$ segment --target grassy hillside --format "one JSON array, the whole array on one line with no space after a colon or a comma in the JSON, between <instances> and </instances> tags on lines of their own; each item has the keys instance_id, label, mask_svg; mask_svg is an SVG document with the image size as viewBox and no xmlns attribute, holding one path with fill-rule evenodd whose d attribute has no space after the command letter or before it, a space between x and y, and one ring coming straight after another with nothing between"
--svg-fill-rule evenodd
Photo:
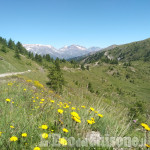
<instances>
[{"instance_id":1,"label":"grassy hillside","mask_svg":"<svg viewBox=\"0 0 150 150\"><path fill-rule=\"evenodd\" d=\"M127 44L110 47L108 50L107 48L102 51L98 52L94 54L80 59L81 62L88 63L92 63L97 61L102 60L108 57L109 58L118 60L126 62L127 61L135 61L137 60L150 61L150 39L146 39L146 40L135 42ZM107 51L107 57L106 55L105 51L106 53Z\"/></svg>"},{"instance_id":2,"label":"grassy hillside","mask_svg":"<svg viewBox=\"0 0 150 150\"><path fill-rule=\"evenodd\" d=\"M1 51L0 52L0 73L15 72L24 71L31 70L35 69L39 67L39 65L38 65L33 61L32 60L27 58L23 55L21 55L21 59L18 59L14 57L15 53L14 55L14 50L12 50L8 48L6 48L8 52L6 53L5 53ZM3 45L0 45L0 50L2 46Z\"/></svg>"},{"instance_id":3,"label":"grassy hillside","mask_svg":"<svg viewBox=\"0 0 150 150\"><path fill-rule=\"evenodd\" d=\"M44 60L40 65L23 55L21 55L21 59L14 58L14 50L8 49L8 53L0 52L0 56L3 60L0 60L0 73L24 71L29 70L33 70L30 72L16 76L0 78L0 109L1 107L0 114L1 119L0 130L0 148L5 150L22 149L32 149L37 150L42 149L96 149L105 150L119 147L115 141L115 145L103 146L96 146L92 147L89 145L82 147L78 147L77 143L74 147L69 147L69 142L59 144L59 148L51 146L53 134L60 134L61 138L66 137L63 140L73 136L76 140L81 139L84 143L88 133L95 132L103 137L111 136L112 137L128 137L126 136L142 138L149 134L140 125L142 122L150 124L149 112L150 108L149 102L150 96L149 92L150 78L150 71L149 62L139 61L132 61L131 64L119 62L119 64L111 64L102 62L89 64L89 70L82 70L78 68L79 64L64 62L60 63L63 75L66 82L61 95L50 89L46 84L48 80L47 75L48 73L47 68L53 64ZM44 144L47 140L51 143L45 147L40 144L42 140ZM137 149L137 147L132 147L132 149ZM89 83L91 84L91 88L89 88ZM57 138L57 142L61 139Z\"/></svg>"}]
</instances>

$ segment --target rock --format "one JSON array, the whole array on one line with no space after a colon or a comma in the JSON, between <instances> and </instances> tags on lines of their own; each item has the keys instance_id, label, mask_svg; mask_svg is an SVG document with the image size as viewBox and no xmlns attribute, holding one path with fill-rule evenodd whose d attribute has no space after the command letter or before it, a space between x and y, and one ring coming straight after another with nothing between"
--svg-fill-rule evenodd
<instances>
[{"instance_id":1,"label":"rock","mask_svg":"<svg viewBox=\"0 0 150 150\"><path fill-rule=\"evenodd\" d=\"M86 135L86 139L89 143L89 144L94 146L99 144L101 139L100 132L92 131L88 132Z\"/></svg>"}]
</instances>

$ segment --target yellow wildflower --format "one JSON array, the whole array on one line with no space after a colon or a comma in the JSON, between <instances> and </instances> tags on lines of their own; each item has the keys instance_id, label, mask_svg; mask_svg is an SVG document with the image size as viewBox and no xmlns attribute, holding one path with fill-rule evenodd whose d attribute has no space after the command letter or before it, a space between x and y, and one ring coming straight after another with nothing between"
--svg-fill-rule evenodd
<instances>
[{"instance_id":1,"label":"yellow wildflower","mask_svg":"<svg viewBox=\"0 0 150 150\"><path fill-rule=\"evenodd\" d=\"M95 123L95 119L93 118L91 118L92 123Z\"/></svg>"},{"instance_id":2,"label":"yellow wildflower","mask_svg":"<svg viewBox=\"0 0 150 150\"><path fill-rule=\"evenodd\" d=\"M10 99L6 99L7 103L8 102L12 101Z\"/></svg>"},{"instance_id":3,"label":"yellow wildflower","mask_svg":"<svg viewBox=\"0 0 150 150\"><path fill-rule=\"evenodd\" d=\"M77 108L73 107L72 106L72 110L75 110Z\"/></svg>"},{"instance_id":4,"label":"yellow wildflower","mask_svg":"<svg viewBox=\"0 0 150 150\"><path fill-rule=\"evenodd\" d=\"M92 120L87 120L88 125L89 124L93 124Z\"/></svg>"},{"instance_id":5,"label":"yellow wildflower","mask_svg":"<svg viewBox=\"0 0 150 150\"><path fill-rule=\"evenodd\" d=\"M60 138L59 141L60 144L64 146L68 144L67 143L66 139L62 138Z\"/></svg>"},{"instance_id":6,"label":"yellow wildflower","mask_svg":"<svg viewBox=\"0 0 150 150\"><path fill-rule=\"evenodd\" d=\"M66 132L70 132L65 128L63 128L63 132L68 133Z\"/></svg>"},{"instance_id":7,"label":"yellow wildflower","mask_svg":"<svg viewBox=\"0 0 150 150\"><path fill-rule=\"evenodd\" d=\"M32 101L35 102L35 100Z\"/></svg>"},{"instance_id":8,"label":"yellow wildflower","mask_svg":"<svg viewBox=\"0 0 150 150\"><path fill-rule=\"evenodd\" d=\"M77 115L79 114L75 112L71 112L71 114L72 116L78 118L76 119L80 119L79 115Z\"/></svg>"},{"instance_id":9,"label":"yellow wildflower","mask_svg":"<svg viewBox=\"0 0 150 150\"><path fill-rule=\"evenodd\" d=\"M74 116L71 118L78 123L81 123L81 120Z\"/></svg>"},{"instance_id":10,"label":"yellow wildflower","mask_svg":"<svg viewBox=\"0 0 150 150\"><path fill-rule=\"evenodd\" d=\"M35 147L34 150L40 150L40 148L39 147Z\"/></svg>"},{"instance_id":11,"label":"yellow wildflower","mask_svg":"<svg viewBox=\"0 0 150 150\"><path fill-rule=\"evenodd\" d=\"M64 123L60 120L58 121L62 124Z\"/></svg>"},{"instance_id":12,"label":"yellow wildflower","mask_svg":"<svg viewBox=\"0 0 150 150\"><path fill-rule=\"evenodd\" d=\"M144 145L148 148L150 148L150 145L146 144Z\"/></svg>"},{"instance_id":13,"label":"yellow wildflower","mask_svg":"<svg viewBox=\"0 0 150 150\"><path fill-rule=\"evenodd\" d=\"M43 103L45 99L41 99L41 100Z\"/></svg>"},{"instance_id":14,"label":"yellow wildflower","mask_svg":"<svg viewBox=\"0 0 150 150\"><path fill-rule=\"evenodd\" d=\"M89 108L91 109L89 110L94 111L94 108L92 107Z\"/></svg>"},{"instance_id":15,"label":"yellow wildflower","mask_svg":"<svg viewBox=\"0 0 150 150\"><path fill-rule=\"evenodd\" d=\"M52 100L49 102L53 103L56 101Z\"/></svg>"},{"instance_id":16,"label":"yellow wildflower","mask_svg":"<svg viewBox=\"0 0 150 150\"><path fill-rule=\"evenodd\" d=\"M98 113L98 111L95 111L95 113Z\"/></svg>"},{"instance_id":17,"label":"yellow wildflower","mask_svg":"<svg viewBox=\"0 0 150 150\"><path fill-rule=\"evenodd\" d=\"M148 127L148 125L144 123L141 123L141 126L145 128L146 127Z\"/></svg>"},{"instance_id":18,"label":"yellow wildflower","mask_svg":"<svg viewBox=\"0 0 150 150\"><path fill-rule=\"evenodd\" d=\"M14 141L14 142L18 140L18 139L16 136L12 136L10 139L10 141Z\"/></svg>"},{"instance_id":19,"label":"yellow wildflower","mask_svg":"<svg viewBox=\"0 0 150 150\"><path fill-rule=\"evenodd\" d=\"M102 114L98 114L99 117L102 118L103 118L103 115Z\"/></svg>"},{"instance_id":20,"label":"yellow wildflower","mask_svg":"<svg viewBox=\"0 0 150 150\"><path fill-rule=\"evenodd\" d=\"M42 135L42 139L43 138L47 139L48 138L48 134L47 133L43 133Z\"/></svg>"},{"instance_id":21,"label":"yellow wildflower","mask_svg":"<svg viewBox=\"0 0 150 150\"><path fill-rule=\"evenodd\" d=\"M43 125L38 128L41 128L45 130L49 128L48 127L47 125Z\"/></svg>"},{"instance_id":22,"label":"yellow wildflower","mask_svg":"<svg viewBox=\"0 0 150 150\"><path fill-rule=\"evenodd\" d=\"M63 112L63 110L62 109L58 109L58 113L62 114Z\"/></svg>"},{"instance_id":23,"label":"yellow wildflower","mask_svg":"<svg viewBox=\"0 0 150 150\"><path fill-rule=\"evenodd\" d=\"M27 133L22 133L22 137L27 137Z\"/></svg>"},{"instance_id":24,"label":"yellow wildflower","mask_svg":"<svg viewBox=\"0 0 150 150\"><path fill-rule=\"evenodd\" d=\"M23 90L26 91L26 89Z\"/></svg>"},{"instance_id":25,"label":"yellow wildflower","mask_svg":"<svg viewBox=\"0 0 150 150\"><path fill-rule=\"evenodd\" d=\"M14 126L10 126L10 128L14 128Z\"/></svg>"},{"instance_id":26,"label":"yellow wildflower","mask_svg":"<svg viewBox=\"0 0 150 150\"><path fill-rule=\"evenodd\" d=\"M0 132L0 137L2 134L2 132Z\"/></svg>"},{"instance_id":27,"label":"yellow wildflower","mask_svg":"<svg viewBox=\"0 0 150 150\"><path fill-rule=\"evenodd\" d=\"M80 106L83 108L85 108L85 106Z\"/></svg>"}]
</instances>

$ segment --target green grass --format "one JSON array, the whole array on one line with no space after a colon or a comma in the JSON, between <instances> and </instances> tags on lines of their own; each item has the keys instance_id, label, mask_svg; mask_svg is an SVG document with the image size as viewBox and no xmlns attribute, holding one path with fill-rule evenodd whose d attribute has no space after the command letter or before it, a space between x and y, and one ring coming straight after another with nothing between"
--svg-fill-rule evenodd
<instances>
[{"instance_id":1,"label":"green grass","mask_svg":"<svg viewBox=\"0 0 150 150\"><path fill-rule=\"evenodd\" d=\"M62 95L57 94L48 88L46 84L48 80L47 76L48 72L35 62L21 55L21 61L13 57L14 53L12 50L7 53L0 52L0 56L4 59L0 61L0 73L25 71L29 69L33 71L21 75L4 78L0 78L0 115L1 119L0 130L2 133L0 137L0 145L1 149L6 149L10 150L15 149L34 149L35 146L39 146L41 139L41 134L46 133L51 134L54 129L53 135L55 133L60 133L62 137L72 137L84 139L86 134L91 131L96 131L100 132L101 136L109 135L115 137L122 136L120 137L129 136L133 137L136 136L142 138L144 134L140 124L142 122L150 123L148 118L146 116L147 110L150 110L149 100L150 98L149 90L150 80L150 70L149 63L138 61L132 62L131 67L124 67L122 62L117 65L113 65L102 63L96 66L94 64L90 64L90 71L77 69L74 69L70 63L62 63L63 72L66 83L63 89ZM129 117L130 109L136 105L136 103L141 101L143 112L140 112L136 118ZM75 123L70 114L73 110L78 113L81 119L81 123ZM94 111L90 111L90 107L93 107L98 113L103 114L104 118L99 118ZM94 90L94 94L88 90L87 86L90 81ZM95 119L95 123L91 125L87 124L87 121L93 117ZM10 142L10 136L14 136L18 137L18 141L14 142ZM38 127L44 124L48 126L48 130L43 130ZM23 132L28 134L27 138L20 137ZM62 128L66 128L70 131L67 133L63 133ZM58 113L57 109L61 109L64 111L62 115ZM107 149L109 148L100 147L96 149ZM136 123L133 123L133 119L138 119ZM43 103L40 103L41 99L45 99ZM43 61L47 65L52 65L47 62ZM6 99L10 99L11 101L7 103ZM63 107L67 104L69 108ZM39 81L35 85L35 80ZM50 149L54 149L50 144ZM50 102L54 99L55 103ZM87 108L82 108L81 106L85 106ZM76 146L72 149L78 149ZM44 84L44 88L40 87ZM99 90L99 94L95 93ZM75 106L75 110L71 109ZM59 120L64 123L62 125ZM10 126L14 126L13 130ZM93 149L89 147L86 149ZM64 149L70 149L65 147Z\"/></svg>"},{"instance_id":2,"label":"green grass","mask_svg":"<svg viewBox=\"0 0 150 150\"><path fill-rule=\"evenodd\" d=\"M32 149L36 146L39 146L40 140L41 140L40 135L45 132L49 134L54 130L54 133L60 133L62 137L72 137L84 139L87 132L92 131L99 131L102 135L109 134L112 136L123 136L127 133L122 131L127 129L128 124L126 121L127 117L125 111L121 113L121 111L119 116L113 117L119 112L113 110L104 103L100 101L96 104L89 105L88 101L80 101L80 103L75 102L75 99L67 97L63 98L46 88L39 88L38 85L34 85L34 81L27 81L22 78L15 77L11 78L5 78L1 79L0 93L1 101L0 105L1 109L0 116L1 117L0 132L2 132L0 145L2 149L6 149L10 150L15 149ZM78 124L73 121L70 114L72 111L76 111L81 118L81 123ZM104 115L104 117L99 119L99 118L95 112L90 111L90 107L94 107L95 110ZM86 120L90 119L91 117L95 117L95 124L91 125L87 124ZM14 142L10 142L9 139L12 135L18 137L18 141ZM38 128L45 123L49 127L45 131ZM70 131L67 133L63 133L62 128L66 128ZM58 114L57 109L61 109L64 111L63 114ZM20 135L25 132L29 135L24 138ZM67 104L70 107L68 108L63 107ZM7 103L6 99L10 99L11 101ZM44 101L41 105L41 99L44 99ZM81 108L82 105L86 106L86 108ZM49 100L53 100L56 102L53 103ZM60 120L64 123L60 124L59 120ZM10 128L10 126L14 126L14 129ZM72 110L72 107L75 107L75 110ZM123 116L124 120L121 119Z\"/></svg>"},{"instance_id":3,"label":"green grass","mask_svg":"<svg viewBox=\"0 0 150 150\"><path fill-rule=\"evenodd\" d=\"M21 55L21 60L18 59L14 57L14 51L12 50L10 50L6 53L5 53L1 51L0 52L0 56L2 59L2 60L0 59L0 73L16 72L31 70L38 68L39 68L39 65L38 65L33 61L29 59L28 60L25 56Z\"/></svg>"}]
</instances>

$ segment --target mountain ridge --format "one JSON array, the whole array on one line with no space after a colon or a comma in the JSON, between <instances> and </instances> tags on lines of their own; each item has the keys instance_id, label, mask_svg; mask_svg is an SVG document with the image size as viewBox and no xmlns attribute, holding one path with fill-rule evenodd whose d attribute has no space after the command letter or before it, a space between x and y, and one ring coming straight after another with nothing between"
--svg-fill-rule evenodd
<instances>
[{"instance_id":1,"label":"mountain ridge","mask_svg":"<svg viewBox=\"0 0 150 150\"><path fill-rule=\"evenodd\" d=\"M23 46L28 50L26 51L31 51L32 53L37 54L43 55L50 54L51 56L51 57L55 58L59 57L57 58L63 58L67 59L80 56L87 54L91 52L97 51L101 49L102 48L96 47L92 47L88 48L78 45L73 44L69 46L65 46L61 48L57 49L54 47L50 45L36 44L23 44Z\"/></svg>"}]
</instances>

